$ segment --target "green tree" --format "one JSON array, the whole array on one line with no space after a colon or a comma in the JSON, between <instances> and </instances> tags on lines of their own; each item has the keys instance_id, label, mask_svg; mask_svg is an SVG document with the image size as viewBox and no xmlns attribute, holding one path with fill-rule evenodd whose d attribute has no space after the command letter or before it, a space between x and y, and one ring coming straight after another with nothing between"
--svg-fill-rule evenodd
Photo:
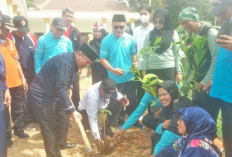
<instances>
[{"instance_id":1,"label":"green tree","mask_svg":"<svg viewBox=\"0 0 232 157\"><path fill-rule=\"evenodd\" d=\"M26 0L27 6L28 8L33 7L35 7L34 0Z\"/></svg>"},{"instance_id":2,"label":"green tree","mask_svg":"<svg viewBox=\"0 0 232 157\"><path fill-rule=\"evenodd\" d=\"M138 12L140 6L144 5L145 4L149 5L149 0L129 0L130 7L132 7L134 11ZM162 0L151 0L152 2L151 1L152 5L152 8L153 12L159 8L163 7L165 7L161 5L163 5Z\"/></svg>"},{"instance_id":3,"label":"green tree","mask_svg":"<svg viewBox=\"0 0 232 157\"><path fill-rule=\"evenodd\" d=\"M172 18L172 22L175 29L179 24L178 19L179 12L180 13L184 8L189 7L195 7L198 11L200 15L200 20L205 21L209 21L213 22L213 17L208 16L208 12L210 9L212 5L212 0L164 0L164 3L166 3L166 9L169 10L170 14Z\"/></svg>"}]
</instances>

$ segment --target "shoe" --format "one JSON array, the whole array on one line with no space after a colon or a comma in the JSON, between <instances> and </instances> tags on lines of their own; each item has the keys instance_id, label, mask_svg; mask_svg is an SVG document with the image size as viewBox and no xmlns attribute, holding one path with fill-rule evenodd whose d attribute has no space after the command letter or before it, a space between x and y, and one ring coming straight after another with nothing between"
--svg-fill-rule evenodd
<instances>
[{"instance_id":1,"label":"shoe","mask_svg":"<svg viewBox=\"0 0 232 157\"><path fill-rule=\"evenodd\" d=\"M70 149L76 146L76 143L66 143L65 145L61 145L60 148L61 149Z\"/></svg>"},{"instance_id":2,"label":"shoe","mask_svg":"<svg viewBox=\"0 0 232 157\"><path fill-rule=\"evenodd\" d=\"M10 139L8 139L7 142L7 146L8 148L12 146L13 144L12 140Z\"/></svg>"},{"instance_id":3,"label":"shoe","mask_svg":"<svg viewBox=\"0 0 232 157\"><path fill-rule=\"evenodd\" d=\"M134 125L136 128L140 129L144 129L144 126L137 121Z\"/></svg>"},{"instance_id":4,"label":"shoe","mask_svg":"<svg viewBox=\"0 0 232 157\"><path fill-rule=\"evenodd\" d=\"M26 130L31 131L36 131L36 130L35 126L31 123L25 126L25 128Z\"/></svg>"},{"instance_id":5,"label":"shoe","mask_svg":"<svg viewBox=\"0 0 232 157\"><path fill-rule=\"evenodd\" d=\"M22 131L18 132L14 132L14 136L15 138L26 139L31 137L27 134L23 132L25 131Z\"/></svg>"}]
</instances>

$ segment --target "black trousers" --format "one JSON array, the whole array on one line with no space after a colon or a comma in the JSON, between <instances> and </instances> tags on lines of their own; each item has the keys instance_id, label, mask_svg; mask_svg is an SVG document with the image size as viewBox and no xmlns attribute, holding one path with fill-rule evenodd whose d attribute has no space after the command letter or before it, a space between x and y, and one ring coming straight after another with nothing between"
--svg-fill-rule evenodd
<instances>
[{"instance_id":1,"label":"black trousers","mask_svg":"<svg viewBox=\"0 0 232 157\"><path fill-rule=\"evenodd\" d=\"M158 124L157 125L158 121L158 118L155 117L153 113L151 113L149 114L144 116L142 120L142 123L147 127L151 129L155 130Z\"/></svg>"},{"instance_id":2,"label":"black trousers","mask_svg":"<svg viewBox=\"0 0 232 157\"><path fill-rule=\"evenodd\" d=\"M31 106L28 100L28 93L24 93L25 102L24 111L24 121L25 125L30 124L28 123L36 122L36 120L34 114L33 114Z\"/></svg>"},{"instance_id":3,"label":"black trousers","mask_svg":"<svg viewBox=\"0 0 232 157\"><path fill-rule=\"evenodd\" d=\"M207 111L212 117L215 121L216 123L217 121L218 115L221 108L222 127L223 140L225 152L225 156L228 157L232 157L232 103L226 102L222 100L211 97L205 93L199 94L194 94L193 92L193 102L201 107Z\"/></svg>"},{"instance_id":4,"label":"black trousers","mask_svg":"<svg viewBox=\"0 0 232 157\"><path fill-rule=\"evenodd\" d=\"M108 115L107 120L107 125L116 125L117 120L122 121L120 122L124 121L124 119L125 113L129 115L131 115L136 108L137 108L138 104L136 100L136 96L135 83L134 81L129 81L129 82L118 84L117 83L117 88L120 93L124 95L126 95L130 102L131 103L127 106L125 112L122 108L122 107L117 100L110 100L109 107L108 105L108 110L110 110L112 114L113 115Z\"/></svg>"},{"instance_id":5,"label":"black trousers","mask_svg":"<svg viewBox=\"0 0 232 157\"><path fill-rule=\"evenodd\" d=\"M103 78L108 78L108 74L106 69L104 68L100 62L94 62L91 64L92 80L92 84L94 84L100 81L102 81Z\"/></svg>"},{"instance_id":6,"label":"black trousers","mask_svg":"<svg viewBox=\"0 0 232 157\"><path fill-rule=\"evenodd\" d=\"M137 98L137 102L140 102L145 93L145 91L142 87L142 82L138 81L137 80L135 84L136 86L136 92ZM140 74L142 74L142 71L140 71Z\"/></svg>"},{"instance_id":7,"label":"black trousers","mask_svg":"<svg viewBox=\"0 0 232 157\"><path fill-rule=\"evenodd\" d=\"M147 70L147 74L154 74L158 76L158 78L164 81L169 80L173 80L173 81L177 80L175 78L176 71L175 73L175 67L171 68L159 69L151 69Z\"/></svg>"},{"instance_id":8,"label":"black trousers","mask_svg":"<svg viewBox=\"0 0 232 157\"><path fill-rule=\"evenodd\" d=\"M32 109L37 121L38 121L41 131L44 142L45 149L47 157L62 157L60 149L58 145L58 135L57 130L56 111L57 111L55 103L51 104L47 103L40 103L33 101L29 95L29 100L32 107Z\"/></svg>"},{"instance_id":9,"label":"black trousers","mask_svg":"<svg viewBox=\"0 0 232 157\"><path fill-rule=\"evenodd\" d=\"M222 130L223 138L225 153L225 157L232 157L232 103L230 103L220 100L219 104L220 104L221 109L222 123Z\"/></svg>"},{"instance_id":10,"label":"black trousers","mask_svg":"<svg viewBox=\"0 0 232 157\"><path fill-rule=\"evenodd\" d=\"M204 92L205 93L200 93L193 91L192 97L193 103L204 109L211 115L215 122L217 122L217 118L219 113L220 107L219 103L219 99L214 98L209 96L209 95Z\"/></svg>"},{"instance_id":11,"label":"black trousers","mask_svg":"<svg viewBox=\"0 0 232 157\"><path fill-rule=\"evenodd\" d=\"M60 147L65 146L67 142L66 138L68 134L70 118L70 114L65 111L63 107L64 105L62 103L58 102L56 104L56 119L57 129L57 133L58 143Z\"/></svg>"},{"instance_id":12,"label":"black trousers","mask_svg":"<svg viewBox=\"0 0 232 157\"><path fill-rule=\"evenodd\" d=\"M27 96L28 98L28 92L26 93L24 93L25 101L24 112L25 110L24 115L24 119L25 125L26 125L32 122L36 122L35 117L33 114L32 110L31 105L30 106ZM34 67L33 70L28 70L22 69L25 77L27 80L28 88L30 85L30 84L33 80L35 76Z\"/></svg>"},{"instance_id":13,"label":"black trousers","mask_svg":"<svg viewBox=\"0 0 232 157\"><path fill-rule=\"evenodd\" d=\"M10 118L9 107L5 107L5 115L6 119L7 133L9 137L10 135L12 130L11 125L11 118L14 125L13 128L14 132L19 132L23 131L24 125L24 110L25 102L24 95L24 91L22 86L17 86L19 87L9 88L9 89L11 97L11 116Z\"/></svg>"}]
</instances>

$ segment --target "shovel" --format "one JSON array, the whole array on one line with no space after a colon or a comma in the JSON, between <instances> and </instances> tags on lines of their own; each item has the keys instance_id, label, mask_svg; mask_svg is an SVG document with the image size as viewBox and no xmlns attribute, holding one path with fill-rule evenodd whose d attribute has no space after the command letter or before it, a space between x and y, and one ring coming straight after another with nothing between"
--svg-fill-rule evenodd
<instances>
[{"instance_id":1,"label":"shovel","mask_svg":"<svg viewBox=\"0 0 232 157\"><path fill-rule=\"evenodd\" d=\"M81 133L82 138L87 149L87 154L89 152L93 152L92 148L91 147L90 143L87 137L86 133L82 124L80 118L78 118L77 121L79 129ZM72 99L70 97L70 100L73 106L74 106Z\"/></svg>"},{"instance_id":2,"label":"shovel","mask_svg":"<svg viewBox=\"0 0 232 157\"><path fill-rule=\"evenodd\" d=\"M82 138L87 149L87 152L92 152L93 151L90 144L85 131L80 119L78 117L77 123L78 121L78 126L81 133Z\"/></svg>"}]
</instances>

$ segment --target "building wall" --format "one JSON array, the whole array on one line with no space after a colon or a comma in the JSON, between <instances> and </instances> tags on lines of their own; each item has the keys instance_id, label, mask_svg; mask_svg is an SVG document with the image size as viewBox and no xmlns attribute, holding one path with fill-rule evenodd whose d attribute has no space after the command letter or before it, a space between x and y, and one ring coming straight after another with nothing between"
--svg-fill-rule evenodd
<instances>
[{"instance_id":1,"label":"building wall","mask_svg":"<svg viewBox=\"0 0 232 157\"><path fill-rule=\"evenodd\" d=\"M29 26L30 30L30 32L35 33L45 33L45 24L43 20L44 19L28 19Z\"/></svg>"},{"instance_id":2,"label":"building wall","mask_svg":"<svg viewBox=\"0 0 232 157\"><path fill-rule=\"evenodd\" d=\"M6 0L0 0L0 9L3 14L8 14L7 4Z\"/></svg>"}]
</instances>

